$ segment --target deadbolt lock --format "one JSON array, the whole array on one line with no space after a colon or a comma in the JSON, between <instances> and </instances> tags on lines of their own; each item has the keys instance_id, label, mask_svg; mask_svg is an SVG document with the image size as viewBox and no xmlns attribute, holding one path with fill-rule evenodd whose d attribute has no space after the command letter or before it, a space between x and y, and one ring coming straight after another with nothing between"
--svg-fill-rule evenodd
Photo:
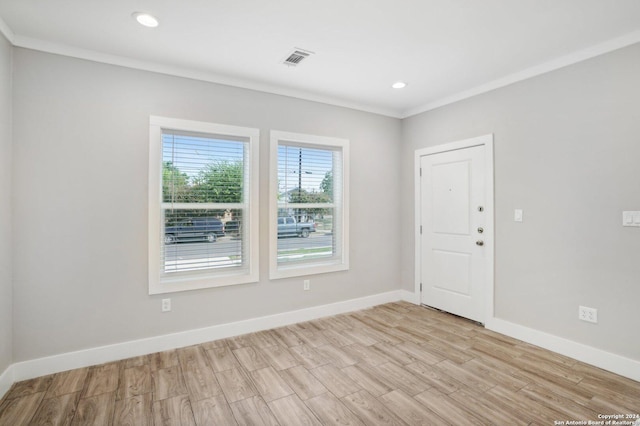
<instances>
[{"instance_id":1,"label":"deadbolt lock","mask_svg":"<svg viewBox=\"0 0 640 426\"><path fill-rule=\"evenodd\" d=\"M478 209L479 212L483 212L484 211L484 207L483 206L479 206Z\"/></svg>"},{"instance_id":2,"label":"deadbolt lock","mask_svg":"<svg viewBox=\"0 0 640 426\"><path fill-rule=\"evenodd\" d=\"M478 233L481 234L485 231L484 230L482 227L478 227L477 230Z\"/></svg>"}]
</instances>

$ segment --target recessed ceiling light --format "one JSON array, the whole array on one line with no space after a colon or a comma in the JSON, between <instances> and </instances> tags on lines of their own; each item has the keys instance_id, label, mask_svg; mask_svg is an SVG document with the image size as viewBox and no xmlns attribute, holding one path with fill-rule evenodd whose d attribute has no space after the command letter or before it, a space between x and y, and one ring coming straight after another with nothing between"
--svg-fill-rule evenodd
<instances>
[{"instance_id":1,"label":"recessed ceiling light","mask_svg":"<svg viewBox=\"0 0 640 426\"><path fill-rule=\"evenodd\" d=\"M149 14L141 12L135 12L131 15L137 20L137 22L144 26L152 28L157 27L159 24L158 19L153 16Z\"/></svg>"},{"instance_id":2,"label":"recessed ceiling light","mask_svg":"<svg viewBox=\"0 0 640 426\"><path fill-rule=\"evenodd\" d=\"M399 81L392 84L392 88L397 89L401 89L406 87L407 85L407 83L400 81Z\"/></svg>"}]
</instances>

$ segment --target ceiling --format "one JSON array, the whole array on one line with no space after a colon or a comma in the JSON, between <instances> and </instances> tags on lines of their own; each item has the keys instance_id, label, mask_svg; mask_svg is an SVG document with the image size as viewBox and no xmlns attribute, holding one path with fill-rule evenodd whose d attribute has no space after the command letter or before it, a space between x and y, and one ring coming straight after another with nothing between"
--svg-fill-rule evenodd
<instances>
[{"instance_id":1,"label":"ceiling","mask_svg":"<svg viewBox=\"0 0 640 426\"><path fill-rule=\"evenodd\" d=\"M41 50L319 101L397 117L404 117L640 41L640 0L626 0L270 0L0 0L0 28L16 46ZM315 53L296 67L287 67L281 63L296 46ZM137 11L149 12L158 18L160 25L154 29L142 27L130 16ZM399 80L409 83L405 89L392 89L391 84Z\"/></svg>"}]
</instances>

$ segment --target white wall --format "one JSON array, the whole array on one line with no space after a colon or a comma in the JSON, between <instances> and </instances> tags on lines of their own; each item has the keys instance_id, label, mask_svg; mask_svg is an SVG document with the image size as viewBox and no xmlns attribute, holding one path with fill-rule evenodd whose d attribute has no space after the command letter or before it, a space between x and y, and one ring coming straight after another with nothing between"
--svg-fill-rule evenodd
<instances>
[{"instance_id":1,"label":"white wall","mask_svg":"<svg viewBox=\"0 0 640 426\"><path fill-rule=\"evenodd\" d=\"M13 327L12 316L12 246L11 209L11 186L12 152L11 126L12 116L12 47L4 37L0 34L0 376L12 362L13 341L12 332Z\"/></svg>"},{"instance_id":2,"label":"white wall","mask_svg":"<svg viewBox=\"0 0 640 426\"><path fill-rule=\"evenodd\" d=\"M403 289L413 290L413 256L413 154L416 149L490 133L495 134L495 311L498 318L640 361L640 345L638 341L640 290L640 228L622 228L622 210L640 210L640 44L593 59L404 120L401 169L403 217L401 269ZM598 308L598 325L577 321L578 304ZM524 223L515 223L512 217L514 208L524 209Z\"/></svg>"},{"instance_id":3,"label":"white wall","mask_svg":"<svg viewBox=\"0 0 640 426\"><path fill-rule=\"evenodd\" d=\"M640 229L621 227L621 210L640 209L640 185L636 176L640 128L640 46L637 45L401 121L352 110L258 92L84 61L14 48L13 154L4 128L1 149L4 174L11 165L7 158L13 157L13 245L14 251L13 362L272 314L385 292L399 287L413 291L413 154L416 149L489 133L495 134L496 278L496 317L640 361L637 339L640 263ZM146 253L148 115L157 115L261 128L261 282L256 284L172 294L173 313L160 313L160 296L147 296ZM351 139L351 271L312 277L312 291L303 293L301 279L267 280L268 129L341 137ZM11 285L5 285L11 265L3 266L1 324L11 324ZM577 321L578 304L599 308L599 325ZM9 356L0 360L0 373L11 359L11 325L0 328ZM8 232L9 193L2 190L2 233ZM11 104L2 95L2 120L11 116ZM524 223L513 223L513 208L524 208ZM9 66L10 49L3 44L0 59L5 68ZM11 258L10 246L3 241L0 262ZM11 89L10 80L0 82L4 94Z\"/></svg>"},{"instance_id":4,"label":"white wall","mask_svg":"<svg viewBox=\"0 0 640 426\"><path fill-rule=\"evenodd\" d=\"M253 91L95 63L17 48L14 52L14 362L250 318L365 296L398 289L400 226L396 216L400 198L397 172L401 126L399 120L337 107ZM147 187L149 114L259 128L261 132L260 235L261 282L254 284L172 294L172 313L160 312L160 296L147 295ZM312 291L303 292L302 279L268 280L268 129L274 129L347 138L351 141L351 271L311 277Z\"/></svg>"}]
</instances>

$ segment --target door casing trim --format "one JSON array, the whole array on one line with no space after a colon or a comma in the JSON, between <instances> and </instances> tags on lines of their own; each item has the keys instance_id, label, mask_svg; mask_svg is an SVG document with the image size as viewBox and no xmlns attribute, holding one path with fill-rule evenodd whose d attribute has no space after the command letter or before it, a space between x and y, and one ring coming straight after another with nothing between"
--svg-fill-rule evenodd
<instances>
[{"instance_id":1,"label":"door casing trim","mask_svg":"<svg viewBox=\"0 0 640 426\"><path fill-rule=\"evenodd\" d=\"M493 133L476 137L429 147L416 150L414 156L414 239L415 243L414 254L414 287L415 299L422 303L421 284L421 244L420 240L421 212L421 182L420 177L421 157L436 154L478 146L484 146L485 186L486 201L484 206L486 215L485 230L483 234L485 246L485 306L483 324L494 318L494 242L495 228L494 205L494 170Z\"/></svg>"}]
</instances>

